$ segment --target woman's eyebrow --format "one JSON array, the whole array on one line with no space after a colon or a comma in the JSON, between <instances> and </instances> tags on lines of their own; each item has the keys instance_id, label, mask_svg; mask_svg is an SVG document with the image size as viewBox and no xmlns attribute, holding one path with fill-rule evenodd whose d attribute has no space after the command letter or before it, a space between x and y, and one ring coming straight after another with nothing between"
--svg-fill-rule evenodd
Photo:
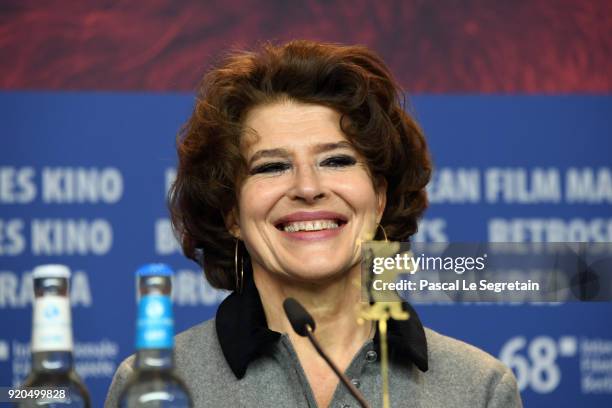
<instances>
[{"instance_id":1,"label":"woman's eyebrow","mask_svg":"<svg viewBox=\"0 0 612 408\"><path fill-rule=\"evenodd\" d=\"M286 149L282 148L276 148L274 149L267 149L259 150L253 154L253 156L249 160L249 164L261 158L266 157L288 157L289 153Z\"/></svg>"},{"instance_id":2,"label":"woman's eyebrow","mask_svg":"<svg viewBox=\"0 0 612 408\"><path fill-rule=\"evenodd\" d=\"M354 150L353 146L347 141L339 141L341 142L331 143L317 144L314 148L315 153L319 153L337 149L347 149Z\"/></svg>"}]
</instances>

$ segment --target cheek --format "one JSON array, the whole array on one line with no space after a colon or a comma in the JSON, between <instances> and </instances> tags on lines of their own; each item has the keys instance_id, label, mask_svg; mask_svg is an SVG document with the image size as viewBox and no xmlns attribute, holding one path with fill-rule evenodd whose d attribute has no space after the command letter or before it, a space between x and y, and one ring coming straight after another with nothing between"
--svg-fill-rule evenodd
<instances>
[{"instance_id":1,"label":"cheek","mask_svg":"<svg viewBox=\"0 0 612 408\"><path fill-rule=\"evenodd\" d=\"M342 198L357 212L366 212L368 213L372 211L376 213L378 205L377 198L373 185L368 175L364 173L365 174L356 174L345 177L338 177L334 184L336 186L335 189Z\"/></svg>"},{"instance_id":2,"label":"cheek","mask_svg":"<svg viewBox=\"0 0 612 408\"><path fill-rule=\"evenodd\" d=\"M249 223L264 221L267 217L274 206L282 197L286 189L282 180L265 179L265 180L250 181L242 185L239 203L241 225L245 227Z\"/></svg>"}]
</instances>

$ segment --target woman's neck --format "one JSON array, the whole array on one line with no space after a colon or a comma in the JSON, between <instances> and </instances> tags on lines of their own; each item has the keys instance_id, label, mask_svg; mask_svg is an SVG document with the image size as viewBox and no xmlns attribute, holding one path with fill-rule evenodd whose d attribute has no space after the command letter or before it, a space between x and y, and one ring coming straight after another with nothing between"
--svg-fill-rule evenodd
<instances>
[{"instance_id":1,"label":"woman's neck","mask_svg":"<svg viewBox=\"0 0 612 408\"><path fill-rule=\"evenodd\" d=\"M310 385L318 407L328 407L339 382L335 374L319 356L307 338L301 337L294 332L284 312L283 303L286 298L292 297L302 304L313 317L316 325L315 335L324 350L341 371L345 372L354 356L372 334L371 323L360 325L357 320L360 302L360 265L358 264L346 274L338 279L322 284L305 284L301 282L294 284L261 270L254 269L254 280L260 295L269 328L275 331L288 334Z\"/></svg>"},{"instance_id":2,"label":"woman's neck","mask_svg":"<svg viewBox=\"0 0 612 408\"><path fill-rule=\"evenodd\" d=\"M316 325L315 335L325 350L333 356L337 355L341 360L344 353L351 351L353 355L371 335L371 324L360 325L358 321L361 291L360 286L360 265L357 264L341 278L321 284L307 284L303 282L293 283L265 272L254 269L254 280L260 295L269 328L275 331L288 334L299 354L301 346L312 348L307 340L298 336L293 330L284 312L283 303L286 298L291 297L299 301L313 317Z\"/></svg>"}]
</instances>

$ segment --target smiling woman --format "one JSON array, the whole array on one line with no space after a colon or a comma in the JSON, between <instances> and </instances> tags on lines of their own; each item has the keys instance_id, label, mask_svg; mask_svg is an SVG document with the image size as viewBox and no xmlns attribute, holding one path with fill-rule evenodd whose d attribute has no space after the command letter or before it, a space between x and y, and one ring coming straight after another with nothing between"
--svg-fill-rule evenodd
<instances>
[{"instance_id":1,"label":"smiling woman","mask_svg":"<svg viewBox=\"0 0 612 408\"><path fill-rule=\"evenodd\" d=\"M245 119L244 154L248 164L248 174L241 184L238 196L237 216L231 221L230 231L235 237L243 240L250 257L256 282L262 284L275 274L289 276L296 280L316 282L345 273L359 263L359 242L371 238L383 213L385 201L385 185L375 186L371 178L366 161L347 141L339 125L340 115L332 109L324 106L284 101L256 107L249 111Z\"/></svg>"},{"instance_id":2,"label":"smiling woman","mask_svg":"<svg viewBox=\"0 0 612 408\"><path fill-rule=\"evenodd\" d=\"M328 165L321 164L315 168L341 167L342 160L359 160L356 167L367 170L373 187L387 199L383 214L377 218L390 239L403 241L416 232L417 220L427 206L425 187L430 177L431 165L424 137L418 126L401 105L403 95L385 65L374 53L363 47L293 41L282 46L264 45L256 52L239 52L231 55L204 77L193 114L181 133L178 144L179 164L176 182L171 193L170 209L186 255L197 260L200 247L204 252L204 272L214 286L231 290L237 286L233 263L236 234L230 234L227 223L240 212L236 205L244 182L248 185L261 174L275 174L282 169L300 177L307 168L301 164L306 137L319 144L341 143L347 149L338 149L338 153L349 154L349 158L331 160ZM243 251L247 267L250 252Z\"/></svg>"},{"instance_id":3,"label":"smiling woman","mask_svg":"<svg viewBox=\"0 0 612 408\"><path fill-rule=\"evenodd\" d=\"M191 389L196 407L308 407L349 406L355 402L307 340L295 334L282 310L283 300L293 296L313 314L319 341L330 356L375 407L382 400L379 358L379 335L373 325L359 324L361 243L384 236L402 242L416 232L418 219L427 206L425 187L430 177L431 165L423 133L401 105L402 93L382 61L365 47L295 41L281 46L265 45L254 52L235 52L204 77L194 112L178 138L179 167L169 200L173 223L186 256L202 263L207 280L214 286L234 291L219 307L216 317L177 335L175 354L177 371ZM424 328L412 307L404 305L412 317L407 321L389 321L391 406L420 406L513 407L521 404L512 372L486 353ZM118 368L105 404L115 407L117 396L135 364L131 356Z\"/></svg>"}]
</instances>

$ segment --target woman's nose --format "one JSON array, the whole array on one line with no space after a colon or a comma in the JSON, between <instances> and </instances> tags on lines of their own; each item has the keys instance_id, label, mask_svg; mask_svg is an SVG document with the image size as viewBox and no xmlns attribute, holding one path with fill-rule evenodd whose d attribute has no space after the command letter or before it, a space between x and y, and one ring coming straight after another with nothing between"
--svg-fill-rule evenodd
<instances>
[{"instance_id":1,"label":"woman's nose","mask_svg":"<svg viewBox=\"0 0 612 408\"><path fill-rule=\"evenodd\" d=\"M302 166L297 168L294 174L293 184L289 193L290 198L297 200L302 200L306 202L314 202L325 197L327 194L324 189L321 178L315 169L310 166Z\"/></svg>"}]
</instances>

